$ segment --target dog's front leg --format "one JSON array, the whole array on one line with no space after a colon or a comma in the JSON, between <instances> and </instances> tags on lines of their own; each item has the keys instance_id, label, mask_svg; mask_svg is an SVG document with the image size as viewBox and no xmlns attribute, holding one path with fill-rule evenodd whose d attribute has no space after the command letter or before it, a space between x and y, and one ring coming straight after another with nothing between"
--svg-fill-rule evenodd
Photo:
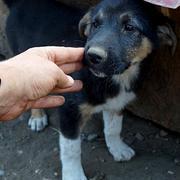
<instances>
[{"instance_id":1,"label":"dog's front leg","mask_svg":"<svg viewBox=\"0 0 180 180\"><path fill-rule=\"evenodd\" d=\"M62 180L87 180L87 178L85 176L84 171L82 167L81 160L81 141L79 136L78 138L73 140L65 138L63 135L60 135L60 139L59 137L60 143L59 141L60 147L60 151L62 167Z\"/></svg>"},{"instance_id":2,"label":"dog's front leg","mask_svg":"<svg viewBox=\"0 0 180 180\"><path fill-rule=\"evenodd\" d=\"M103 111L104 128L105 140L108 148L110 152L113 156L115 161L127 161L131 159L135 154L134 150L130 148L127 144L124 143L120 136L120 135L122 128L122 122L123 116L118 114L109 112L107 111Z\"/></svg>"}]
</instances>

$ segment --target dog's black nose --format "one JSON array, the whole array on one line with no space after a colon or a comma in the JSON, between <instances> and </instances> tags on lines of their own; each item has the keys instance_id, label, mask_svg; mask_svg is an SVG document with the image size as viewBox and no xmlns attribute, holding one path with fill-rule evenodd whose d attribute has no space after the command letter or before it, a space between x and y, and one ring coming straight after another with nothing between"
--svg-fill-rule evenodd
<instances>
[{"instance_id":1,"label":"dog's black nose","mask_svg":"<svg viewBox=\"0 0 180 180\"><path fill-rule=\"evenodd\" d=\"M99 64L105 61L107 57L107 54L105 50L99 47L90 47L87 52L87 56L89 61L91 62L89 63L95 64Z\"/></svg>"}]
</instances>

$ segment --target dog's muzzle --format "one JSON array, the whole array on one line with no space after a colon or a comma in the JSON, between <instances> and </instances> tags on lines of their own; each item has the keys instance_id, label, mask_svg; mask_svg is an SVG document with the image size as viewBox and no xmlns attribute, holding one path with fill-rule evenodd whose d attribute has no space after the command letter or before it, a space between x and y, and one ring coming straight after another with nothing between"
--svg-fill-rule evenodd
<instances>
[{"instance_id":1,"label":"dog's muzzle","mask_svg":"<svg viewBox=\"0 0 180 180\"><path fill-rule=\"evenodd\" d=\"M100 65L100 64L105 62L107 59L107 53L103 48L99 47L90 47L87 51L87 58L88 60L91 65Z\"/></svg>"}]
</instances>

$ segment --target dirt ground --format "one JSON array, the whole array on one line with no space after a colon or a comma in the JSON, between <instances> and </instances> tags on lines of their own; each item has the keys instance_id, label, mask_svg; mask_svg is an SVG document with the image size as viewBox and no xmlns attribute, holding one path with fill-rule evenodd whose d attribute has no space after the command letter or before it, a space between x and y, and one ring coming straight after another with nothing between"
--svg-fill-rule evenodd
<instances>
[{"instance_id":1,"label":"dirt ground","mask_svg":"<svg viewBox=\"0 0 180 180\"><path fill-rule=\"evenodd\" d=\"M126 142L134 148L136 152L136 156L129 162L118 163L114 161L108 152L105 144L103 135L101 131L102 125L99 116L94 118L87 126L82 136L83 141L82 146L82 160L86 174L92 180L180 180L180 136L156 126L150 122L144 120L134 116L126 111L124 122L123 136ZM0 123L0 180L52 180L61 179L61 167L59 159L58 136L58 130L54 130L58 128L58 117L55 111L51 109L48 113L51 125L43 131L39 133L32 132L27 125L29 114L28 112L16 121L5 123Z\"/></svg>"},{"instance_id":2,"label":"dirt ground","mask_svg":"<svg viewBox=\"0 0 180 180\"><path fill-rule=\"evenodd\" d=\"M138 118L127 112L124 119L123 137L127 143L133 147L136 152L136 156L129 162L118 163L113 160L106 147L102 131L102 124L99 117L94 117L92 121L87 126L82 136L83 141L82 146L82 160L86 174L91 180L180 180L180 135L165 130L148 121ZM61 179L61 165L59 159L58 132L58 115L53 109L48 111L50 121L50 125L43 131L39 133L33 132L28 128L27 123L29 117L29 113L26 113L15 121L4 123L0 122L0 180L56 180ZM3 25L6 17L4 15L4 20L0 21L0 48L0 60L10 56L7 46L3 30ZM0 11L0 15L4 14L4 11Z\"/></svg>"}]
</instances>

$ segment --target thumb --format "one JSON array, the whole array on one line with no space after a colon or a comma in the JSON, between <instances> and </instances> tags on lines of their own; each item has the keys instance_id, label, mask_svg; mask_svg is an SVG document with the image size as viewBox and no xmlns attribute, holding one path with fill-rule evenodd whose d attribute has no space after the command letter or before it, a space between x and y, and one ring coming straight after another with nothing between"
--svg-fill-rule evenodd
<instances>
[{"instance_id":1,"label":"thumb","mask_svg":"<svg viewBox=\"0 0 180 180\"><path fill-rule=\"evenodd\" d=\"M56 78L57 78L57 82L56 87L58 88L62 88L62 89L70 87L74 84L74 80L71 76L67 75L60 69L59 68L59 73Z\"/></svg>"}]
</instances>

